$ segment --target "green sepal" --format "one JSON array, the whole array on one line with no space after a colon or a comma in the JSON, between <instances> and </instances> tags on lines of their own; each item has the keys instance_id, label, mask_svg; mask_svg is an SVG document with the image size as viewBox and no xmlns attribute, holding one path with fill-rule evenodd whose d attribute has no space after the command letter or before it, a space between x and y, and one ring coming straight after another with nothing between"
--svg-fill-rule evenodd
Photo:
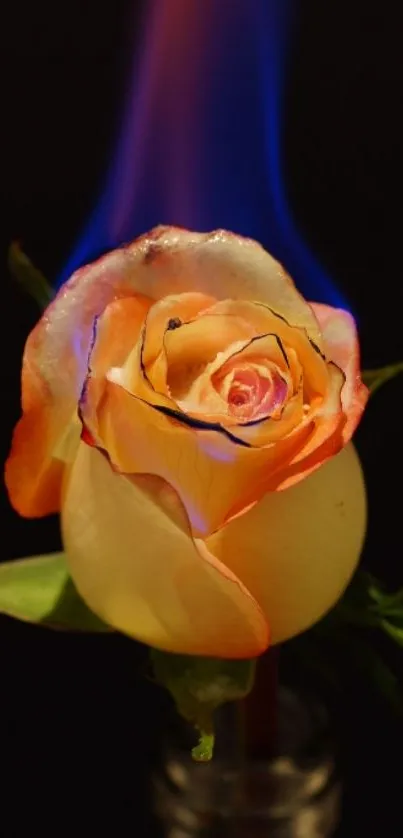
<instances>
[{"instance_id":1,"label":"green sepal","mask_svg":"<svg viewBox=\"0 0 403 838\"><path fill-rule=\"evenodd\" d=\"M174 654L152 649L151 658L155 676L158 682L170 692L182 717L195 726L199 734L199 743L192 751L193 760L206 762L212 759L214 747L214 711L224 703L242 699L249 693L253 686L256 660L227 660Z\"/></svg>"},{"instance_id":2,"label":"green sepal","mask_svg":"<svg viewBox=\"0 0 403 838\"><path fill-rule=\"evenodd\" d=\"M44 310L52 300L54 295L53 289L41 271L34 266L30 260L22 250L18 242L14 242L9 246L8 259L8 267L11 275L21 286L27 292L34 298L40 308Z\"/></svg>"},{"instance_id":3,"label":"green sepal","mask_svg":"<svg viewBox=\"0 0 403 838\"><path fill-rule=\"evenodd\" d=\"M60 552L11 561L0 564L0 612L17 619L46 626L51 628L85 632L107 632L112 629L104 623L88 608L79 595L69 574L64 554Z\"/></svg>"},{"instance_id":4,"label":"green sepal","mask_svg":"<svg viewBox=\"0 0 403 838\"><path fill-rule=\"evenodd\" d=\"M362 374L362 379L370 391L371 395L372 395L382 386L397 375L403 372L403 361L376 369L368 370L364 370Z\"/></svg>"}]
</instances>

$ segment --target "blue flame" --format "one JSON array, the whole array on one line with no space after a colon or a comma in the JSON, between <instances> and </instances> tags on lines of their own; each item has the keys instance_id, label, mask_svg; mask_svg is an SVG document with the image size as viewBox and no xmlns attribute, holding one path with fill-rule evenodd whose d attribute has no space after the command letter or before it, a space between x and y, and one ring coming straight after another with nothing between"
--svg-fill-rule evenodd
<instances>
[{"instance_id":1,"label":"blue flame","mask_svg":"<svg viewBox=\"0 0 403 838\"><path fill-rule=\"evenodd\" d=\"M282 157L282 116L284 100L284 82L293 0L233 0L219 4L211 0L149 0L142 40L142 53L134 66L119 140L100 200L61 277L61 283L81 264L160 223L173 224L199 230L223 227L257 239L284 264L305 297L345 308L349 307L333 282L311 253L297 229L287 202Z\"/></svg>"}]
</instances>

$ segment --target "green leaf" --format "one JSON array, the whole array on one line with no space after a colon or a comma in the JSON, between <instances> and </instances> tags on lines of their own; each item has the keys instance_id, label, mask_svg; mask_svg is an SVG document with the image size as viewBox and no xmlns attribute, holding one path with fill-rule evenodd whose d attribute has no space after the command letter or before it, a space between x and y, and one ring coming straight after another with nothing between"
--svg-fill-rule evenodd
<instances>
[{"instance_id":1,"label":"green leaf","mask_svg":"<svg viewBox=\"0 0 403 838\"><path fill-rule=\"evenodd\" d=\"M107 632L111 629L91 612L80 597L71 579L63 552L11 561L0 564L0 612L23 621L41 624L53 628L90 632Z\"/></svg>"},{"instance_id":2,"label":"green leaf","mask_svg":"<svg viewBox=\"0 0 403 838\"><path fill-rule=\"evenodd\" d=\"M372 395L384 384L403 371L403 362L398 362L381 368L369 370L364 370L362 374L362 378L364 382L369 389Z\"/></svg>"},{"instance_id":3,"label":"green leaf","mask_svg":"<svg viewBox=\"0 0 403 838\"><path fill-rule=\"evenodd\" d=\"M193 758L197 761L208 761L212 758L214 746L214 726L213 715L215 710L224 703L244 698L251 691L254 681L256 660L226 660L173 654L151 649L151 659L156 680L170 692L181 715L199 730L199 743L192 751Z\"/></svg>"},{"instance_id":4,"label":"green leaf","mask_svg":"<svg viewBox=\"0 0 403 838\"><path fill-rule=\"evenodd\" d=\"M368 573L362 571L358 571L340 601L324 620L324 625L331 624L335 627L335 623L348 625L356 627L370 627L383 631L392 639L400 645L403 645L403 588L392 593L386 592L377 579Z\"/></svg>"},{"instance_id":5,"label":"green leaf","mask_svg":"<svg viewBox=\"0 0 403 838\"><path fill-rule=\"evenodd\" d=\"M403 619L403 587L394 593L387 593L378 589L372 594L376 601L378 607L382 614L387 615L400 615Z\"/></svg>"},{"instance_id":6,"label":"green leaf","mask_svg":"<svg viewBox=\"0 0 403 838\"><path fill-rule=\"evenodd\" d=\"M10 246L8 256L8 267L11 274L23 288L26 291L34 298L42 310L46 308L53 298L54 294L51 286L45 277L32 263L22 250L18 242L13 242Z\"/></svg>"},{"instance_id":7,"label":"green leaf","mask_svg":"<svg viewBox=\"0 0 403 838\"><path fill-rule=\"evenodd\" d=\"M401 646L403 646L403 626L397 626L387 620L382 620L380 625L385 632L396 642Z\"/></svg>"}]
</instances>

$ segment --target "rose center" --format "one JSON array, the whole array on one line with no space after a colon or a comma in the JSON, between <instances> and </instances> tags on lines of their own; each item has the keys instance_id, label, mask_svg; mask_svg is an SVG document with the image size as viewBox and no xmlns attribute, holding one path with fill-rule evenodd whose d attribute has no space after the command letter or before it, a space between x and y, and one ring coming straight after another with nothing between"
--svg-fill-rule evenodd
<instances>
[{"instance_id":1,"label":"rose center","mask_svg":"<svg viewBox=\"0 0 403 838\"><path fill-rule=\"evenodd\" d=\"M250 400L251 393L245 390L239 390L238 387L231 387L228 396L228 402L235 406L241 406L247 404Z\"/></svg>"},{"instance_id":2,"label":"rose center","mask_svg":"<svg viewBox=\"0 0 403 838\"><path fill-rule=\"evenodd\" d=\"M227 402L229 413L240 418L251 419L264 415L268 415L278 412L281 408L287 396L287 384L276 369L265 368L264 374L252 364L241 368L231 370L220 383L219 390Z\"/></svg>"}]
</instances>

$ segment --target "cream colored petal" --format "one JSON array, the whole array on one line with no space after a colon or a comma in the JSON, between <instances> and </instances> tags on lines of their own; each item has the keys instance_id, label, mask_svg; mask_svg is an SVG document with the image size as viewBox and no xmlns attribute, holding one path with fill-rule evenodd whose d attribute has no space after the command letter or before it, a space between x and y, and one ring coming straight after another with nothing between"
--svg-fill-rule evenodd
<instances>
[{"instance_id":1,"label":"cream colored petal","mask_svg":"<svg viewBox=\"0 0 403 838\"><path fill-rule=\"evenodd\" d=\"M207 547L240 578L261 605L270 623L273 643L278 643L304 630L317 621L339 598L349 581L360 557L366 526L366 500L364 480L358 456L350 443L345 449L298 485L285 491L268 494L253 508L207 539Z\"/></svg>"},{"instance_id":2,"label":"cream colored petal","mask_svg":"<svg viewBox=\"0 0 403 838\"><path fill-rule=\"evenodd\" d=\"M254 300L263 302L288 319L292 324L306 329L313 340L320 346L322 342L320 331L313 311L296 289L294 284L282 266L256 242L221 229L210 233L197 233L176 228L160 226L127 247L127 255L132 259L133 271L133 281L137 290L156 299L169 294L175 294L190 290L200 292L219 299Z\"/></svg>"},{"instance_id":3,"label":"cream colored petal","mask_svg":"<svg viewBox=\"0 0 403 838\"><path fill-rule=\"evenodd\" d=\"M92 610L113 627L150 645L173 652L231 658L254 657L268 646L268 626L260 609L249 593L230 571L210 554L204 545L193 541L185 512L174 490L161 479L146 475L131 479L113 472L105 455L81 442L77 458L71 470L66 486L62 509L62 532L70 571L80 593Z\"/></svg>"}]
</instances>

